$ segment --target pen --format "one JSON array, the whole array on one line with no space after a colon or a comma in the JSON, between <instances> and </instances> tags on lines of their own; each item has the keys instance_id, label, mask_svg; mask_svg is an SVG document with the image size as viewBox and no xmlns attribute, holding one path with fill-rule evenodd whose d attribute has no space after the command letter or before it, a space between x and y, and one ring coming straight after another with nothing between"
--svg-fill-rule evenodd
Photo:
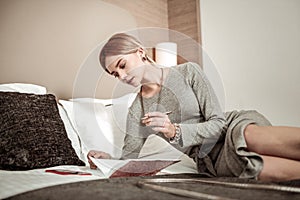
<instances>
[{"instance_id":1,"label":"pen","mask_svg":"<svg viewBox=\"0 0 300 200\"><path fill-rule=\"evenodd\" d=\"M164 113L164 114L168 115L172 113L172 111L168 111Z\"/></svg>"}]
</instances>

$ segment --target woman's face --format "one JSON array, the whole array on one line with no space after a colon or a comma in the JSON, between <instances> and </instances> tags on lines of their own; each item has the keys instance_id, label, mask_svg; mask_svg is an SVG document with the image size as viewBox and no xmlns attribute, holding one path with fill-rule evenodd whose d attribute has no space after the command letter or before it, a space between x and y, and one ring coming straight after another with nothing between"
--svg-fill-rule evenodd
<instances>
[{"instance_id":1,"label":"woman's face","mask_svg":"<svg viewBox=\"0 0 300 200\"><path fill-rule=\"evenodd\" d=\"M124 55L108 56L106 58L105 62L107 67L106 68L109 73L125 83L133 86L136 87L140 85L143 78L144 72L145 62L143 62L141 54L138 50L137 52L129 54Z\"/></svg>"}]
</instances>

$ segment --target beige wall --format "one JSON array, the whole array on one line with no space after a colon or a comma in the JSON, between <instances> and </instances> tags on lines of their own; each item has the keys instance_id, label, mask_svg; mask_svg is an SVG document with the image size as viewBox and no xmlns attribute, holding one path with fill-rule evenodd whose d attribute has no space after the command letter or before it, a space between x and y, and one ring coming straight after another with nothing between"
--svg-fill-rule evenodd
<instances>
[{"instance_id":1,"label":"beige wall","mask_svg":"<svg viewBox=\"0 0 300 200\"><path fill-rule=\"evenodd\" d=\"M299 77L300 71L300 61L299 57L300 47L300 1L296 0L253 0L249 1L233 0L200 0L201 12L202 38L204 48L216 65L223 79L226 95L225 110L240 109L255 109L261 112L267 116L274 125L289 125L300 126L300 81ZM204 61L204 69L206 62Z\"/></svg>"},{"instance_id":2,"label":"beige wall","mask_svg":"<svg viewBox=\"0 0 300 200\"><path fill-rule=\"evenodd\" d=\"M178 31L185 37L177 37L179 55L195 55L194 43L185 42L186 37L191 38L198 42L200 41L198 6L198 0L185 0L184 6L181 0L105 0L55 0L0 0L0 51L1 55L0 64L0 83L21 82L38 84L47 87L48 91L54 93L60 98L88 97L109 98L122 95L134 89L120 84L114 79L103 72L98 61L98 54L103 43L112 34L116 32L133 30L139 27L138 36L142 41L150 47L150 54L154 53L152 48L159 42L164 42L170 40L170 35L166 35L168 28ZM191 61L199 61L198 56L186 57ZM160 33L157 28L163 28ZM154 27L152 31L149 27Z\"/></svg>"},{"instance_id":3,"label":"beige wall","mask_svg":"<svg viewBox=\"0 0 300 200\"><path fill-rule=\"evenodd\" d=\"M96 46L101 43L114 32L128 30L136 27L135 19L125 10L98 0L25 0L1 0L0 3L0 70L0 83L22 82L42 85L47 87L48 91L55 93L60 98L71 98L80 68L85 59ZM102 72L95 57L95 62L87 69L93 72L88 74L86 86L93 84L94 89ZM91 88L85 88L83 84L77 92L77 97L94 92ZM104 87L104 90L95 95L98 97L109 96L110 88ZM111 79L109 83L114 83Z\"/></svg>"}]
</instances>

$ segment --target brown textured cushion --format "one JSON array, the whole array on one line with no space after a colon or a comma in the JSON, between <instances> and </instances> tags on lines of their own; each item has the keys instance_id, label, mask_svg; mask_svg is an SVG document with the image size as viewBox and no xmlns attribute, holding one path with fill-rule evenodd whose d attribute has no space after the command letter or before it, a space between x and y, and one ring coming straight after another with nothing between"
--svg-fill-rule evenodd
<instances>
[{"instance_id":1,"label":"brown textured cushion","mask_svg":"<svg viewBox=\"0 0 300 200\"><path fill-rule=\"evenodd\" d=\"M71 145L71 142L68 138L63 122L60 117L58 109L54 95L48 94L44 95L40 95L12 92L0 92L0 169L11 170L24 170L49 167L59 165L85 165L77 156Z\"/></svg>"}]
</instances>

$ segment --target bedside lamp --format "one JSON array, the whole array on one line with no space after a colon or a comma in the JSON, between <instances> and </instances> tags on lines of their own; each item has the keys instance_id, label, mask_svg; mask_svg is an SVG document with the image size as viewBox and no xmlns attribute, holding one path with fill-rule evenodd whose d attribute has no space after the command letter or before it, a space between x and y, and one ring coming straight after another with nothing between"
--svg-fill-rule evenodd
<instances>
[{"instance_id":1,"label":"bedside lamp","mask_svg":"<svg viewBox=\"0 0 300 200\"><path fill-rule=\"evenodd\" d=\"M177 44L172 42L165 42L161 43L158 43L155 47L155 59L157 64L162 66L164 67L168 67L172 66L177 65Z\"/></svg>"}]
</instances>

